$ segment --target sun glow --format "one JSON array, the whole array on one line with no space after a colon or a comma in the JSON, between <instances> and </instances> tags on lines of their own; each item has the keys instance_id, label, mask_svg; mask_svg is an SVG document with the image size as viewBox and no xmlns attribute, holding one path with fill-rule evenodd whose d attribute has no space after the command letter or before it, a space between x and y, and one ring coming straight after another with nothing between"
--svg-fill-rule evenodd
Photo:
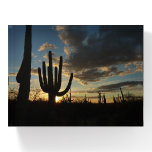
<instances>
[{"instance_id":1,"label":"sun glow","mask_svg":"<svg viewBox=\"0 0 152 152\"><path fill-rule=\"evenodd\" d=\"M61 99L61 97L56 96L56 103L58 103Z\"/></svg>"}]
</instances>

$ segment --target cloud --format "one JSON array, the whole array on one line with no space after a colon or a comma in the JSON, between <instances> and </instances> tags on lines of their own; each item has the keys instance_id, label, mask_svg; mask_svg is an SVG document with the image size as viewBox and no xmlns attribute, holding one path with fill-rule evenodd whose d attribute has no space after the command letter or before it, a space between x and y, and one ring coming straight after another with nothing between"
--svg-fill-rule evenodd
<instances>
[{"instance_id":1,"label":"cloud","mask_svg":"<svg viewBox=\"0 0 152 152\"><path fill-rule=\"evenodd\" d=\"M107 68L104 68L101 70L97 68L94 68L83 71L80 73L76 72L78 73L75 73L75 78L79 80L78 81L82 82L81 83L86 85L89 82L95 82L100 81L101 78L105 79L105 78L114 76L116 75L123 76L123 75L131 73L130 71L121 71L117 69L119 68L115 67L111 67Z\"/></svg>"},{"instance_id":2,"label":"cloud","mask_svg":"<svg viewBox=\"0 0 152 152\"><path fill-rule=\"evenodd\" d=\"M134 87L139 85L143 86L143 81L127 81L125 82L116 83L114 84L104 85L97 88L95 89L97 90L110 91L114 91L118 90L123 87Z\"/></svg>"},{"instance_id":3,"label":"cloud","mask_svg":"<svg viewBox=\"0 0 152 152\"><path fill-rule=\"evenodd\" d=\"M52 61L53 67L57 66L58 68L60 57L56 57L55 55L56 54L52 52L52 59L53 63ZM47 67L48 65L49 67L48 58L48 53L46 53L43 57L43 58L48 61L45 62ZM42 61L41 60L41 62L42 62ZM63 64L64 66L64 63Z\"/></svg>"},{"instance_id":4,"label":"cloud","mask_svg":"<svg viewBox=\"0 0 152 152\"><path fill-rule=\"evenodd\" d=\"M34 55L34 58L37 58L38 56L39 55Z\"/></svg>"},{"instance_id":5,"label":"cloud","mask_svg":"<svg viewBox=\"0 0 152 152\"><path fill-rule=\"evenodd\" d=\"M72 93L81 94L81 93L85 94L94 93L98 93L99 90L105 92L119 91L121 87L122 88L126 89L124 88L128 87L130 88L134 87L139 86L137 85L142 86L143 86L143 81L127 81L125 82L121 82L112 84L104 85L100 86L96 88L91 88L87 90L73 90Z\"/></svg>"},{"instance_id":6,"label":"cloud","mask_svg":"<svg viewBox=\"0 0 152 152\"><path fill-rule=\"evenodd\" d=\"M18 74L16 73L9 73L8 76L16 76Z\"/></svg>"},{"instance_id":7,"label":"cloud","mask_svg":"<svg viewBox=\"0 0 152 152\"><path fill-rule=\"evenodd\" d=\"M37 77L38 73L38 69L36 68L31 68L31 75L36 75ZM8 76L16 76L18 74L16 73L9 73Z\"/></svg>"},{"instance_id":8,"label":"cloud","mask_svg":"<svg viewBox=\"0 0 152 152\"><path fill-rule=\"evenodd\" d=\"M87 35L87 32L85 28L80 28L84 26L57 26L56 30L60 32L59 35L60 39L66 44L70 47L74 46L75 47L81 45L82 41L84 40Z\"/></svg>"},{"instance_id":9,"label":"cloud","mask_svg":"<svg viewBox=\"0 0 152 152\"><path fill-rule=\"evenodd\" d=\"M56 27L57 32L58 31L65 30L66 28L66 26L58 25Z\"/></svg>"},{"instance_id":10,"label":"cloud","mask_svg":"<svg viewBox=\"0 0 152 152\"><path fill-rule=\"evenodd\" d=\"M64 51L66 54L67 55L71 54L70 53L70 49L69 51L68 47L64 47Z\"/></svg>"},{"instance_id":11,"label":"cloud","mask_svg":"<svg viewBox=\"0 0 152 152\"><path fill-rule=\"evenodd\" d=\"M142 26L94 26L96 27L88 26L57 26L56 29L59 33L59 38L64 42L65 46L64 51L67 55L67 59L65 61L66 65L66 69L75 73L75 77L85 83L90 82L98 81L102 78L117 75L122 75L136 71L132 71L128 68L123 71L118 68L120 64L125 66L127 63L134 62L143 62L143 31ZM140 68L136 66L139 72ZM106 69L101 71L104 67Z\"/></svg>"},{"instance_id":12,"label":"cloud","mask_svg":"<svg viewBox=\"0 0 152 152\"><path fill-rule=\"evenodd\" d=\"M136 72L143 72L143 63L142 62L138 62L136 63L135 64L136 68Z\"/></svg>"},{"instance_id":13,"label":"cloud","mask_svg":"<svg viewBox=\"0 0 152 152\"><path fill-rule=\"evenodd\" d=\"M37 77L38 73L38 69L34 68L31 68L31 73L32 75L36 75Z\"/></svg>"},{"instance_id":14,"label":"cloud","mask_svg":"<svg viewBox=\"0 0 152 152\"><path fill-rule=\"evenodd\" d=\"M16 82L12 81L14 82L9 82L9 85L16 85L18 83Z\"/></svg>"},{"instance_id":15,"label":"cloud","mask_svg":"<svg viewBox=\"0 0 152 152\"><path fill-rule=\"evenodd\" d=\"M48 53L47 53L42 57L47 60L48 60Z\"/></svg>"},{"instance_id":16,"label":"cloud","mask_svg":"<svg viewBox=\"0 0 152 152\"><path fill-rule=\"evenodd\" d=\"M44 59L48 60L48 51L43 57ZM52 51L52 60L56 60L55 55L54 51L53 53Z\"/></svg>"},{"instance_id":17,"label":"cloud","mask_svg":"<svg viewBox=\"0 0 152 152\"><path fill-rule=\"evenodd\" d=\"M134 67L135 72L143 72L143 62L138 62L134 61L136 62L130 62L126 64L125 63L125 67L129 69L130 71L132 66L133 67Z\"/></svg>"},{"instance_id":18,"label":"cloud","mask_svg":"<svg viewBox=\"0 0 152 152\"><path fill-rule=\"evenodd\" d=\"M47 42L46 42L42 44L38 50L39 52L45 50L52 49L56 49L56 46L52 44L50 44Z\"/></svg>"},{"instance_id":19,"label":"cloud","mask_svg":"<svg viewBox=\"0 0 152 152\"><path fill-rule=\"evenodd\" d=\"M38 75L37 72L38 74L38 69L34 68L31 68L31 74L34 75ZM18 74L16 73L9 73L8 76L16 76Z\"/></svg>"}]
</instances>

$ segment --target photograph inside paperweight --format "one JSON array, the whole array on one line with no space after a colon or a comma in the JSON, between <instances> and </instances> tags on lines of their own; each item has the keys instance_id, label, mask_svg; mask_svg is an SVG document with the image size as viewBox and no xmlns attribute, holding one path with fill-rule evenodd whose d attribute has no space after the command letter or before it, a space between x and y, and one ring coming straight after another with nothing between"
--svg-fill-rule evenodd
<instances>
[{"instance_id":1,"label":"photograph inside paperweight","mask_svg":"<svg viewBox=\"0 0 152 152\"><path fill-rule=\"evenodd\" d=\"M8 126L143 126L143 25L55 25L8 25Z\"/></svg>"}]
</instances>

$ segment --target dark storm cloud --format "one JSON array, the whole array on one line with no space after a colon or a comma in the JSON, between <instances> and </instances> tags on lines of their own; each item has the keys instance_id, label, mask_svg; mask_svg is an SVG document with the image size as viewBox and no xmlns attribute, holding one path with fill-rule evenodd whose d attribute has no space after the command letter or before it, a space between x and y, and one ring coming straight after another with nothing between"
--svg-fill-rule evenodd
<instances>
[{"instance_id":1,"label":"dark storm cloud","mask_svg":"<svg viewBox=\"0 0 152 152\"><path fill-rule=\"evenodd\" d=\"M126 82L122 82L114 84L106 85L101 86L97 88L97 90L110 91L118 90L122 87L134 87L138 85L144 86L143 85L143 81L128 81Z\"/></svg>"},{"instance_id":2,"label":"dark storm cloud","mask_svg":"<svg viewBox=\"0 0 152 152\"><path fill-rule=\"evenodd\" d=\"M71 47L77 48L81 47L82 43L82 41L86 38L87 34L87 30L86 30L85 26L57 26L56 30L57 28L58 32L59 30L60 32L59 36L62 41L66 44Z\"/></svg>"},{"instance_id":3,"label":"dark storm cloud","mask_svg":"<svg viewBox=\"0 0 152 152\"><path fill-rule=\"evenodd\" d=\"M125 81L127 82L114 83L116 84L103 85L99 87L90 89L91 90L76 90L71 92L76 93L80 93L78 94L83 93L97 93L100 91L98 90L105 92L117 91L121 88L128 87L126 88L131 87L129 88L134 87L135 87L139 85L142 86L143 86L143 81Z\"/></svg>"},{"instance_id":4,"label":"dark storm cloud","mask_svg":"<svg viewBox=\"0 0 152 152\"><path fill-rule=\"evenodd\" d=\"M111 72L104 71L100 72L99 67L106 67L110 68L119 64L126 64L130 62L142 62L143 58L143 33L142 26L98 26L95 30L86 26L58 26L56 28L59 32L59 36L62 41L66 44L66 52L69 52L68 57L66 61L66 68L72 71L80 74L79 77L76 73L75 77L87 82L88 81L98 81L102 77L111 75ZM90 72L92 72L97 75L96 79L92 74L86 75ZM115 74L119 74L118 70Z\"/></svg>"},{"instance_id":5,"label":"dark storm cloud","mask_svg":"<svg viewBox=\"0 0 152 152\"><path fill-rule=\"evenodd\" d=\"M111 67L107 69L105 70L107 71L96 69L98 68L94 68L87 70L86 70L81 73L75 73L75 78L79 80L82 84L87 84L87 82L94 82L99 81L101 77L104 78L116 75L123 75L127 73L129 73L129 71L120 71L115 67Z\"/></svg>"}]
</instances>

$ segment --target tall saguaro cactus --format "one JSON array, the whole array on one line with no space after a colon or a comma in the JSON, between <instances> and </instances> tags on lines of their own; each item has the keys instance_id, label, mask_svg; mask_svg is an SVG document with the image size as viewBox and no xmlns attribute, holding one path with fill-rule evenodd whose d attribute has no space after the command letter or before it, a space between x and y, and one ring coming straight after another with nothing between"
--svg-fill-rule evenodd
<instances>
[{"instance_id":1,"label":"tall saguaro cactus","mask_svg":"<svg viewBox=\"0 0 152 152\"><path fill-rule=\"evenodd\" d=\"M48 93L49 101L49 103L55 103L55 97L58 96L62 96L66 94L69 90L70 89L73 77L73 73L72 72L67 86L65 90L61 92L59 92L60 88L61 88L62 72L62 64L63 60L61 55L60 57L59 68L59 72L57 67L55 67L54 77L54 83L53 80L53 75L52 58L52 53L53 52L49 51L49 65L47 69L48 69L48 79L47 81L46 74L46 65L44 61L42 64L43 74L43 78L42 80L41 72L41 68L38 68L38 72L40 85L42 90L47 93Z\"/></svg>"},{"instance_id":2,"label":"tall saguaro cactus","mask_svg":"<svg viewBox=\"0 0 152 152\"><path fill-rule=\"evenodd\" d=\"M16 79L19 84L20 82L18 97L16 98L20 101L27 101L29 97L30 87L31 70L31 56L32 44L31 40L32 42L32 27L31 25L27 25L26 28L25 37L24 50L24 54L21 66L17 74Z\"/></svg>"}]
</instances>

